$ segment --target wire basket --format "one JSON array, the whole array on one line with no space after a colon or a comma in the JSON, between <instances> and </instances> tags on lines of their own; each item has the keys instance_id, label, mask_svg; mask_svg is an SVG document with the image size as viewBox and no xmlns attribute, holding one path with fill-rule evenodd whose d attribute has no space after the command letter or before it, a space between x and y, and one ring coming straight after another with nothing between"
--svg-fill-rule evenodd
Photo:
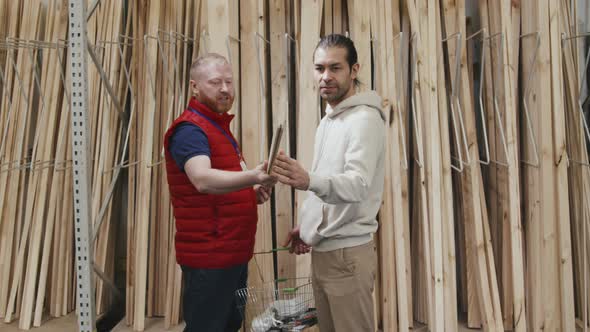
<instances>
[{"instance_id":1,"label":"wire basket","mask_svg":"<svg viewBox=\"0 0 590 332\"><path fill-rule=\"evenodd\" d=\"M238 307L244 319L251 322L248 327L250 332L261 332L278 331L282 332L293 331L300 331L307 327L315 325L317 321L312 285L310 279L306 278L295 278L291 279L279 279L273 282L267 283L262 286L245 288L236 291L236 298Z\"/></svg>"}]
</instances>

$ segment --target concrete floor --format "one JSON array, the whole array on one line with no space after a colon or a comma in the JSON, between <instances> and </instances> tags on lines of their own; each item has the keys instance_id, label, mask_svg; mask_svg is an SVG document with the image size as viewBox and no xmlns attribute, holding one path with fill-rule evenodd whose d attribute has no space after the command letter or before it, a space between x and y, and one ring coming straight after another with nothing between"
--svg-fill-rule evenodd
<instances>
[{"instance_id":1,"label":"concrete floor","mask_svg":"<svg viewBox=\"0 0 590 332\"><path fill-rule=\"evenodd\" d=\"M70 315L64 317L46 320L41 327L31 329L32 332L77 332L77 322L75 313L71 313ZM185 324L181 324L168 330L164 330L164 318L147 318L146 321L145 332L160 332L164 331L177 332L182 332ZM6 324L0 321L0 332L21 332L22 330L18 329L18 321L14 322L10 324ZM131 327L127 327L124 321L122 321L111 331L116 332L129 332L133 331ZM459 332L476 332L482 330L476 329L470 329L465 327L465 323L460 323ZM427 332L426 326L417 326L411 331L416 332ZM311 328L305 332L319 332L319 329ZM581 328L577 330L581 332Z\"/></svg>"},{"instance_id":2,"label":"concrete floor","mask_svg":"<svg viewBox=\"0 0 590 332\"><path fill-rule=\"evenodd\" d=\"M60 318L48 319L43 321L41 327L33 328L29 331L40 332L77 332L77 317L74 312L68 315ZM0 324L0 331L5 332L18 332L23 331L18 328L18 320L10 324L6 324L1 321Z\"/></svg>"},{"instance_id":3,"label":"concrete floor","mask_svg":"<svg viewBox=\"0 0 590 332\"><path fill-rule=\"evenodd\" d=\"M77 332L77 322L75 312L69 315L61 318L50 319L43 323L41 327L31 329L32 332ZM147 318L146 321L145 332L158 332L165 331L163 318ZM18 329L18 322L14 322L9 324L0 323L0 331L5 332L21 332L22 330ZM130 332L134 330L130 327L126 326L126 322L122 321L111 332ZM185 324L181 324L167 331L174 332L182 332ZM471 329L461 326L459 332L475 332L480 330ZM426 327L417 327L411 331L426 332ZM319 329L310 329L309 332L319 332Z\"/></svg>"}]
</instances>

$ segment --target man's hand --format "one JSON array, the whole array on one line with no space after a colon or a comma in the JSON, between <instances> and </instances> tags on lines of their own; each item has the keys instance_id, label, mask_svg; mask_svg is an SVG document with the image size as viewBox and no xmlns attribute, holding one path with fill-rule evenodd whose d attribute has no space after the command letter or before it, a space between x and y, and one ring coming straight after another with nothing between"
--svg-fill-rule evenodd
<instances>
[{"instance_id":1,"label":"man's hand","mask_svg":"<svg viewBox=\"0 0 590 332\"><path fill-rule=\"evenodd\" d=\"M299 190L308 190L310 180L309 173L295 160L284 154L281 150L270 173L277 176L278 181Z\"/></svg>"},{"instance_id":2,"label":"man's hand","mask_svg":"<svg viewBox=\"0 0 590 332\"><path fill-rule=\"evenodd\" d=\"M311 249L311 247L303 242L299 235L299 225L289 232L288 237L282 247L290 246L289 252L297 254L297 255L309 253Z\"/></svg>"},{"instance_id":3,"label":"man's hand","mask_svg":"<svg viewBox=\"0 0 590 332\"><path fill-rule=\"evenodd\" d=\"M254 185L254 190L256 193L257 200L257 204L262 204L269 200L272 192L272 187L268 187L261 185Z\"/></svg>"},{"instance_id":4,"label":"man's hand","mask_svg":"<svg viewBox=\"0 0 590 332\"><path fill-rule=\"evenodd\" d=\"M266 173L268 163L269 162L265 161L259 165L253 170L255 173L257 181L257 184L270 188L276 184L277 180L277 179L276 175Z\"/></svg>"}]
</instances>

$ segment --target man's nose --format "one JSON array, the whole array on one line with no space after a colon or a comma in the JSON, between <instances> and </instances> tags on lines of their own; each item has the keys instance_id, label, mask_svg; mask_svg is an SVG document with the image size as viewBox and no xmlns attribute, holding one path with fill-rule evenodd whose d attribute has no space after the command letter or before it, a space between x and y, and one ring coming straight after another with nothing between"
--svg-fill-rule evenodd
<instances>
[{"instance_id":1,"label":"man's nose","mask_svg":"<svg viewBox=\"0 0 590 332\"><path fill-rule=\"evenodd\" d=\"M332 80L332 78L330 72L327 70L325 70L322 74L321 79L326 82L328 82Z\"/></svg>"},{"instance_id":2,"label":"man's nose","mask_svg":"<svg viewBox=\"0 0 590 332\"><path fill-rule=\"evenodd\" d=\"M225 82L222 82L221 87L222 88L220 88L222 92L228 92L229 90L229 84Z\"/></svg>"}]
</instances>

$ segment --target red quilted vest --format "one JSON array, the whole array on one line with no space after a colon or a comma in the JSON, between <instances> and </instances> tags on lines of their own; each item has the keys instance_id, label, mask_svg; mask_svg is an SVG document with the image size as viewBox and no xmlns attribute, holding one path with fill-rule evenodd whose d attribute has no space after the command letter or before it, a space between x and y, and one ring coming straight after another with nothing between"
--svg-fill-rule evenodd
<instances>
[{"instance_id":1,"label":"red quilted vest","mask_svg":"<svg viewBox=\"0 0 590 332\"><path fill-rule=\"evenodd\" d=\"M215 113L193 98L189 104L189 108L178 118L173 123L166 133L164 142L167 176L176 224L175 247L178 264L194 268L223 268L246 263L252 258L255 239L257 216L256 196L252 188L220 195L204 194L197 191L186 174L179 169L169 151L169 139L176 126L183 122L190 122L200 127L207 136L211 154L211 168L227 171L241 171L240 159L227 135L233 137L228 126L234 115ZM213 120L219 127L212 124ZM225 136L221 129L225 131Z\"/></svg>"}]
</instances>

